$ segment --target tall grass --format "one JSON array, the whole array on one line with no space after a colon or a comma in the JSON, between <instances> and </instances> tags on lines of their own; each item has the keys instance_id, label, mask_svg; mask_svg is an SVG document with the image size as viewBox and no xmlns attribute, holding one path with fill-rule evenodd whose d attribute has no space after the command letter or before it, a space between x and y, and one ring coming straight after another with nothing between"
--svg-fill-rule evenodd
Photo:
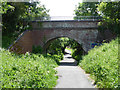
<instances>
[{"instance_id":1,"label":"tall grass","mask_svg":"<svg viewBox=\"0 0 120 90\"><path fill-rule=\"evenodd\" d=\"M96 47L88 52L88 55L84 56L83 55L83 59L79 64L86 72L91 74L91 76L95 81L95 85L96 83L97 87L102 88L117 88L118 86L118 38L114 40L113 40L109 43L103 43L105 44L99 47Z\"/></svg>"},{"instance_id":2,"label":"tall grass","mask_svg":"<svg viewBox=\"0 0 120 90\"><path fill-rule=\"evenodd\" d=\"M37 54L31 54L27 53L24 55L17 55L8 51L9 50L1 49L0 50L0 55L2 55L2 66L0 66L0 69L2 73L1 82L2 80L2 88L51 88L55 86L56 84L57 76L55 76L56 72L54 69L57 65L54 59L53 59L49 57L44 57L43 55Z\"/></svg>"}]
</instances>

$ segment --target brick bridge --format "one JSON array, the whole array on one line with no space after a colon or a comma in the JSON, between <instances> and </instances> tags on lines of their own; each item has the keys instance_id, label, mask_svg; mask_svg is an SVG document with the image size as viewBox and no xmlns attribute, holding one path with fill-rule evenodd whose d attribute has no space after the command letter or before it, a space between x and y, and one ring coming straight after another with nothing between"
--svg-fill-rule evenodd
<instances>
[{"instance_id":1,"label":"brick bridge","mask_svg":"<svg viewBox=\"0 0 120 90\"><path fill-rule=\"evenodd\" d=\"M57 38L63 37L67 37L73 39L79 43L80 44L81 44L84 50L84 51L88 52L91 48L91 44L92 42L96 42L98 39L98 37L102 37L101 36L97 28L98 28L98 24L99 20L68 20L63 20L61 21L31 21L30 24L32 25L32 29L30 30L28 30L22 33L18 39L9 47L10 51L13 51L19 53L32 52L32 48L34 44L35 46L39 45L42 46L44 49L45 51L48 46L49 46L51 42Z\"/></svg>"}]
</instances>

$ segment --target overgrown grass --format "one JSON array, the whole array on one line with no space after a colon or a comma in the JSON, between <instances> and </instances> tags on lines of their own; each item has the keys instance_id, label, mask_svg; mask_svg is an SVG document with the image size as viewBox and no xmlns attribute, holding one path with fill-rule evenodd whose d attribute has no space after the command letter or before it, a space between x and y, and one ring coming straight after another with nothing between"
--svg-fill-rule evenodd
<instances>
[{"instance_id":1,"label":"overgrown grass","mask_svg":"<svg viewBox=\"0 0 120 90\"><path fill-rule=\"evenodd\" d=\"M37 54L31 54L27 53L24 55L17 55L8 51L9 50L1 49L0 50L0 55L2 55L2 66L0 66L0 67L2 74L1 80L2 82L2 88L51 88L55 86L56 84L57 76L55 76L56 72L54 69L57 65L54 59L49 57L44 57L43 55Z\"/></svg>"},{"instance_id":2,"label":"overgrown grass","mask_svg":"<svg viewBox=\"0 0 120 90\"><path fill-rule=\"evenodd\" d=\"M83 60L78 64L88 73L90 73L92 78L94 79L97 86L97 87L102 88L117 88L118 86L118 38L114 40L113 40L109 43L105 43L101 46L100 47L96 47L88 52L88 55L84 56L83 55Z\"/></svg>"}]
</instances>

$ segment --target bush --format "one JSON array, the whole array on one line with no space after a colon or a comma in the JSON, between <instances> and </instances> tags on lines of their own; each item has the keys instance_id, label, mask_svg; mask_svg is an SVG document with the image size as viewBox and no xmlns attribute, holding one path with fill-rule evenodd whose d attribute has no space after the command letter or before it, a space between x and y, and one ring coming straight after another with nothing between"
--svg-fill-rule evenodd
<instances>
[{"instance_id":1,"label":"bush","mask_svg":"<svg viewBox=\"0 0 120 90\"><path fill-rule=\"evenodd\" d=\"M88 55L84 56L83 59L79 65L88 73L90 73L93 79L94 79L97 86L97 87L102 88L117 88L118 86L118 39L114 40L109 43L105 43L101 46L100 47L96 47L88 52Z\"/></svg>"},{"instance_id":2,"label":"bush","mask_svg":"<svg viewBox=\"0 0 120 90\"><path fill-rule=\"evenodd\" d=\"M72 51L72 56L75 60L80 61L82 59L83 51L82 50L80 51L76 49Z\"/></svg>"},{"instance_id":3,"label":"bush","mask_svg":"<svg viewBox=\"0 0 120 90\"><path fill-rule=\"evenodd\" d=\"M63 55L62 50L57 48L56 51L57 51L56 55L57 54L60 60L63 60L64 53Z\"/></svg>"},{"instance_id":4,"label":"bush","mask_svg":"<svg viewBox=\"0 0 120 90\"><path fill-rule=\"evenodd\" d=\"M36 54L39 53L37 54L42 54L43 52L43 48L40 46L33 46L32 49L32 53Z\"/></svg>"},{"instance_id":5,"label":"bush","mask_svg":"<svg viewBox=\"0 0 120 90\"><path fill-rule=\"evenodd\" d=\"M59 57L60 60L64 60L63 59L64 54L63 54L61 49L57 48L56 49L55 51L54 49L52 53L48 52L51 56L55 56L54 55L58 57Z\"/></svg>"},{"instance_id":6,"label":"bush","mask_svg":"<svg viewBox=\"0 0 120 90\"><path fill-rule=\"evenodd\" d=\"M1 49L0 54L1 56L2 54L2 66L0 66L0 67L2 74L1 80L2 82L2 88L51 88L55 86L56 84L57 76L55 76L56 72L54 69L57 65L55 61L55 60L51 59L53 58L47 57L42 56L44 55L38 54L31 54L27 53L24 55L17 55L8 51L8 50Z\"/></svg>"},{"instance_id":7,"label":"bush","mask_svg":"<svg viewBox=\"0 0 120 90\"><path fill-rule=\"evenodd\" d=\"M59 66L60 63L61 57L57 55L51 55L51 58L53 58Z\"/></svg>"},{"instance_id":8,"label":"bush","mask_svg":"<svg viewBox=\"0 0 120 90\"><path fill-rule=\"evenodd\" d=\"M2 36L2 48L8 49L8 48L10 45L11 44L14 42L15 38L15 37L12 36L14 35L11 35L7 36Z\"/></svg>"}]
</instances>

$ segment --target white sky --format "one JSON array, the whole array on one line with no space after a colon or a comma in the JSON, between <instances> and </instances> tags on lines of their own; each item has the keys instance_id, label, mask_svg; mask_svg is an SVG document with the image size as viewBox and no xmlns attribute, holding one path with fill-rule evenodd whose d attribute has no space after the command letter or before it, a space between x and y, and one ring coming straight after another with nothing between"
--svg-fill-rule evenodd
<instances>
[{"instance_id":1,"label":"white sky","mask_svg":"<svg viewBox=\"0 0 120 90\"><path fill-rule=\"evenodd\" d=\"M41 3L43 6L44 4L46 8L49 9L50 9L49 14L51 16L73 16L74 14L75 6L78 5L79 2L82 2L82 0L38 0L42 2Z\"/></svg>"}]
</instances>

